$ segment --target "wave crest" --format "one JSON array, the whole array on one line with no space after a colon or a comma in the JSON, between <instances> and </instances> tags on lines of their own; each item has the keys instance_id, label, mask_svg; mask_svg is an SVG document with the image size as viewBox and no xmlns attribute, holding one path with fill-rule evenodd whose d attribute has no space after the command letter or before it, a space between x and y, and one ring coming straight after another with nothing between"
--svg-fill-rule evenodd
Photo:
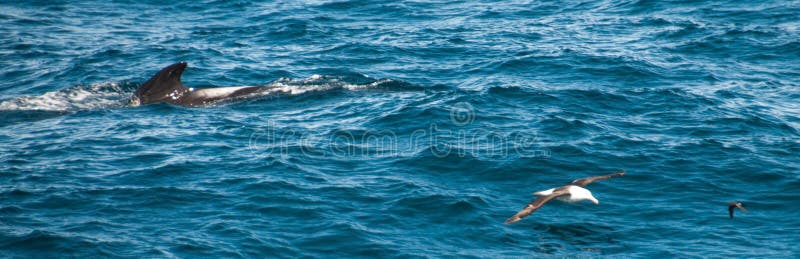
<instances>
[{"instance_id":1,"label":"wave crest","mask_svg":"<svg viewBox=\"0 0 800 259\"><path fill-rule=\"evenodd\" d=\"M80 85L55 91L47 92L41 95L31 95L21 96L0 102L0 110L33 110L56 111L94 110L112 107L121 107L125 105L131 93L125 89L126 83L109 82L89 85Z\"/></svg>"}]
</instances>

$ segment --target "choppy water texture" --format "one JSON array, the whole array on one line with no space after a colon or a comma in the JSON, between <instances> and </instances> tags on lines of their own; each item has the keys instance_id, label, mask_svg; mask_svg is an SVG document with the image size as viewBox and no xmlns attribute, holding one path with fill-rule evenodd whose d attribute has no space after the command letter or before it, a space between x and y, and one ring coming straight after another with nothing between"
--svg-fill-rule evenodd
<instances>
[{"instance_id":1,"label":"choppy water texture","mask_svg":"<svg viewBox=\"0 0 800 259\"><path fill-rule=\"evenodd\" d=\"M800 221L800 3L796 1L697 2L645 1L420 2L346 1L263 3L243 1L94 1L2 1L0 10L0 257L97 256L163 257L338 256L637 256L751 256L785 258L799 255ZM178 61L190 62L183 83L196 87L262 85L280 90L253 99L198 108L165 105L128 106L128 98L137 87L162 67ZM601 205L552 203L514 225L501 224L532 198L532 193L590 175L611 173L626 168L627 176L590 185ZM750 211L729 220L725 204L741 200Z\"/></svg>"}]
</instances>

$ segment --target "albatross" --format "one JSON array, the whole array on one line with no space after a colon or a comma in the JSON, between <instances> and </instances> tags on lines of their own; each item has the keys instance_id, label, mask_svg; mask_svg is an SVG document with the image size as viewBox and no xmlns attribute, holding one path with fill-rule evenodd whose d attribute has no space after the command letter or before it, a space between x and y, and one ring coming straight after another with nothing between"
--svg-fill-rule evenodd
<instances>
[{"instance_id":1,"label":"albatross","mask_svg":"<svg viewBox=\"0 0 800 259\"><path fill-rule=\"evenodd\" d=\"M734 218L734 208L737 208L743 211L743 212L747 212L742 203L740 202L732 201L734 202L729 202L728 207L729 215L731 219Z\"/></svg>"},{"instance_id":2,"label":"albatross","mask_svg":"<svg viewBox=\"0 0 800 259\"><path fill-rule=\"evenodd\" d=\"M611 178L622 176L626 173L624 170L613 174L589 177L577 179L566 185L559 187L533 193L538 197L528 204L521 210L513 216L507 219L504 223L507 224L514 223L531 214L540 208L549 201L555 198L561 201L572 203L585 200L589 200L596 204L599 204L599 202L588 189L582 188L596 180L605 180Z\"/></svg>"}]
</instances>

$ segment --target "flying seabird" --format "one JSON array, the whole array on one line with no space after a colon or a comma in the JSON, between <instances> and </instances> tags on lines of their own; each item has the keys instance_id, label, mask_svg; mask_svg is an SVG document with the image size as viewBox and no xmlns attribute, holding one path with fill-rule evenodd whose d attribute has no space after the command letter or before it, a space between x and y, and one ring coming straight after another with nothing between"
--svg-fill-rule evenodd
<instances>
[{"instance_id":1,"label":"flying seabird","mask_svg":"<svg viewBox=\"0 0 800 259\"><path fill-rule=\"evenodd\" d=\"M558 188L554 188L534 193L537 197L528 204L521 210L513 216L508 219L503 223L507 224L514 223L531 214L549 201L555 198L565 202L576 202L584 200L589 200L596 204L600 203L591 193L591 192L583 187L597 180L604 180L615 177L623 176L625 172L624 170L613 174L576 179L569 184Z\"/></svg>"},{"instance_id":2,"label":"flying seabird","mask_svg":"<svg viewBox=\"0 0 800 259\"><path fill-rule=\"evenodd\" d=\"M731 219L734 217L734 208L737 208L743 211L743 212L747 212L742 203L734 201L728 203L728 207L729 215Z\"/></svg>"}]
</instances>

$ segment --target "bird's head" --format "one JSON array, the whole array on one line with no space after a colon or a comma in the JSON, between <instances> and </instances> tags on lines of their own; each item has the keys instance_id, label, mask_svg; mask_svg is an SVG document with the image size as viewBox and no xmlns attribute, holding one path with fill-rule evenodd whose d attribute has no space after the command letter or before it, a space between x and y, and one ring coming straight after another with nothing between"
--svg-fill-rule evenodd
<instances>
[{"instance_id":1,"label":"bird's head","mask_svg":"<svg viewBox=\"0 0 800 259\"><path fill-rule=\"evenodd\" d=\"M599 205L599 202L595 197L591 196L591 193L590 196L587 198L594 203L594 204Z\"/></svg>"},{"instance_id":2,"label":"bird's head","mask_svg":"<svg viewBox=\"0 0 800 259\"><path fill-rule=\"evenodd\" d=\"M599 204L599 202L593 195L589 190L582 187L576 186L570 186L570 196L571 194L573 200L576 201L584 200L588 200L594 203L595 204Z\"/></svg>"}]
</instances>

